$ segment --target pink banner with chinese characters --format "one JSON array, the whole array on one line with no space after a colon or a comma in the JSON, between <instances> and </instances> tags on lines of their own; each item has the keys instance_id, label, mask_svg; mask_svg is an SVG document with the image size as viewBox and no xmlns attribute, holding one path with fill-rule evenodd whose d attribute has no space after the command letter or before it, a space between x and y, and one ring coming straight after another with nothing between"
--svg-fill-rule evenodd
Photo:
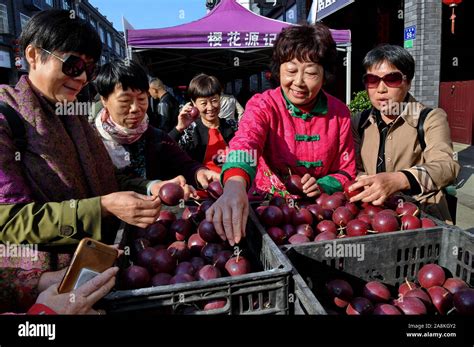
<instances>
[{"instance_id":1,"label":"pink banner with chinese characters","mask_svg":"<svg viewBox=\"0 0 474 347\"><path fill-rule=\"evenodd\" d=\"M284 28L294 24L275 20L258 15L240 5L234 0L223 0L215 8L204 17L193 22L173 27L157 29L128 30L128 45L134 48L177 48L184 49L191 48L201 49L206 48L243 49L272 47L279 32ZM350 30L331 30L336 43L350 43Z\"/></svg>"}]
</instances>

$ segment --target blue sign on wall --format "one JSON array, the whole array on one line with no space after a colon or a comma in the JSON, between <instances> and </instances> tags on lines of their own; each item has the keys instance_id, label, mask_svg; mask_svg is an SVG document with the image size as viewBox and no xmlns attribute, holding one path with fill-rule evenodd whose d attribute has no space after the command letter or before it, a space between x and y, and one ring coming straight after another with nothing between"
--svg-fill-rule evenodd
<instances>
[{"instance_id":1,"label":"blue sign on wall","mask_svg":"<svg viewBox=\"0 0 474 347\"><path fill-rule=\"evenodd\" d=\"M404 29L404 40L412 40L416 38L416 26L411 26Z\"/></svg>"}]
</instances>

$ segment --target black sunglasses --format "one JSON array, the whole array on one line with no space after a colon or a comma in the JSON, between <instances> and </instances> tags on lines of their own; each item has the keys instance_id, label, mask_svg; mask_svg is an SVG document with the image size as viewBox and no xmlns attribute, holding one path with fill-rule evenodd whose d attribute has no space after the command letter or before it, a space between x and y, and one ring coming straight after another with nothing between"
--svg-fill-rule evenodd
<instances>
[{"instance_id":1,"label":"black sunglasses","mask_svg":"<svg viewBox=\"0 0 474 347\"><path fill-rule=\"evenodd\" d=\"M90 81L94 80L97 76L99 71L99 66L95 63L87 63L81 58L77 56L73 55L67 55L64 59L51 52L45 49L41 48L42 50L58 59L63 63L62 68L62 72L66 75L74 78L80 76L84 71L86 72L87 80Z\"/></svg>"},{"instance_id":2,"label":"black sunglasses","mask_svg":"<svg viewBox=\"0 0 474 347\"><path fill-rule=\"evenodd\" d=\"M395 88L400 86L407 77L400 72L396 72L388 73L382 77L372 74L368 73L363 76L363 81L364 85L368 88L377 88L381 80L389 87Z\"/></svg>"}]
</instances>

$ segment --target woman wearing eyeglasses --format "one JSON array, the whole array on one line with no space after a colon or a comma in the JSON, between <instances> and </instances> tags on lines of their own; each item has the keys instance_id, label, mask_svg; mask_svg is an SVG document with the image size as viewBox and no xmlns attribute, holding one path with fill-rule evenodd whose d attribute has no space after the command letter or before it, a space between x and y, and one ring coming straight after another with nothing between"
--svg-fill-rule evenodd
<instances>
[{"instance_id":1,"label":"woman wearing eyeglasses","mask_svg":"<svg viewBox=\"0 0 474 347\"><path fill-rule=\"evenodd\" d=\"M150 181L115 175L114 167L102 142L88 122L86 115L60 115L64 110L56 106L74 102L80 90L95 77L102 44L95 30L86 22L78 18L71 18L69 11L50 10L39 13L32 17L22 32L20 40L23 53L29 65L28 76L22 76L15 87L0 86L0 199L0 243L39 244L37 256L23 257L0 257L0 267L32 270L28 282L38 281L43 271L66 266L78 240L86 236L107 242L114 241L119 219L142 228L156 222L161 206L158 198L145 195ZM16 284L0 277L0 308L5 303L16 305L17 299L23 302L16 307L25 307L37 294L36 289L31 287L10 291ZM11 298L6 293L15 292L19 298Z\"/></svg>"},{"instance_id":2,"label":"woman wearing eyeglasses","mask_svg":"<svg viewBox=\"0 0 474 347\"><path fill-rule=\"evenodd\" d=\"M392 45L382 45L370 51L364 59L363 65L366 70L363 80L373 108L369 111L363 112L353 117L352 122L353 135L356 145L358 172L357 182L350 189L366 188L361 193L351 199L353 201L371 202L375 205L381 205L392 194L401 191L416 198L427 212L446 221L452 221L442 189L454 181L459 172L460 166L453 158L453 150L446 113L440 108L430 109L418 102L409 92L415 69L415 62L410 53L401 47Z\"/></svg>"}]
</instances>

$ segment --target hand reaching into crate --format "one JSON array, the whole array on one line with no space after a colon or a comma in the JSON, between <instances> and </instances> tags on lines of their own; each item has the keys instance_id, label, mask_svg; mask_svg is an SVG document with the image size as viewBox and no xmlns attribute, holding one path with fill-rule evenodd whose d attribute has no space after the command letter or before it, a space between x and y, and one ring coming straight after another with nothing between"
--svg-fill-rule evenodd
<instances>
[{"instance_id":1,"label":"hand reaching into crate","mask_svg":"<svg viewBox=\"0 0 474 347\"><path fill-rule=\"evenodd\" d=\"M382 205L386 199L396 193L410 188L410 184L405 174L401 172L395 172L389 173L383 172L385 173L379 173L375 175L364 175L357 178L357 182L350 187L350 191L355 191L364 187L366 188L360 193L350 198L350 202L362 201L363 202L371 202L374 206Z\"/></svg>"},{"instance_id":2,"label":"hand reaching into crate","mask_svg":"<svg viewBox=\"0 0 474 347\"><path fill-rule=\"evenodd\" d=\"M223 195L206 211L206 221L213 222L217 233L223 241L227 239L232 246L239 243L242 237L245 237L245 231L249 210L249 203L246 191L246 181L241 177L232 177L226 182Z\"/></svg>"}]
</instances>

